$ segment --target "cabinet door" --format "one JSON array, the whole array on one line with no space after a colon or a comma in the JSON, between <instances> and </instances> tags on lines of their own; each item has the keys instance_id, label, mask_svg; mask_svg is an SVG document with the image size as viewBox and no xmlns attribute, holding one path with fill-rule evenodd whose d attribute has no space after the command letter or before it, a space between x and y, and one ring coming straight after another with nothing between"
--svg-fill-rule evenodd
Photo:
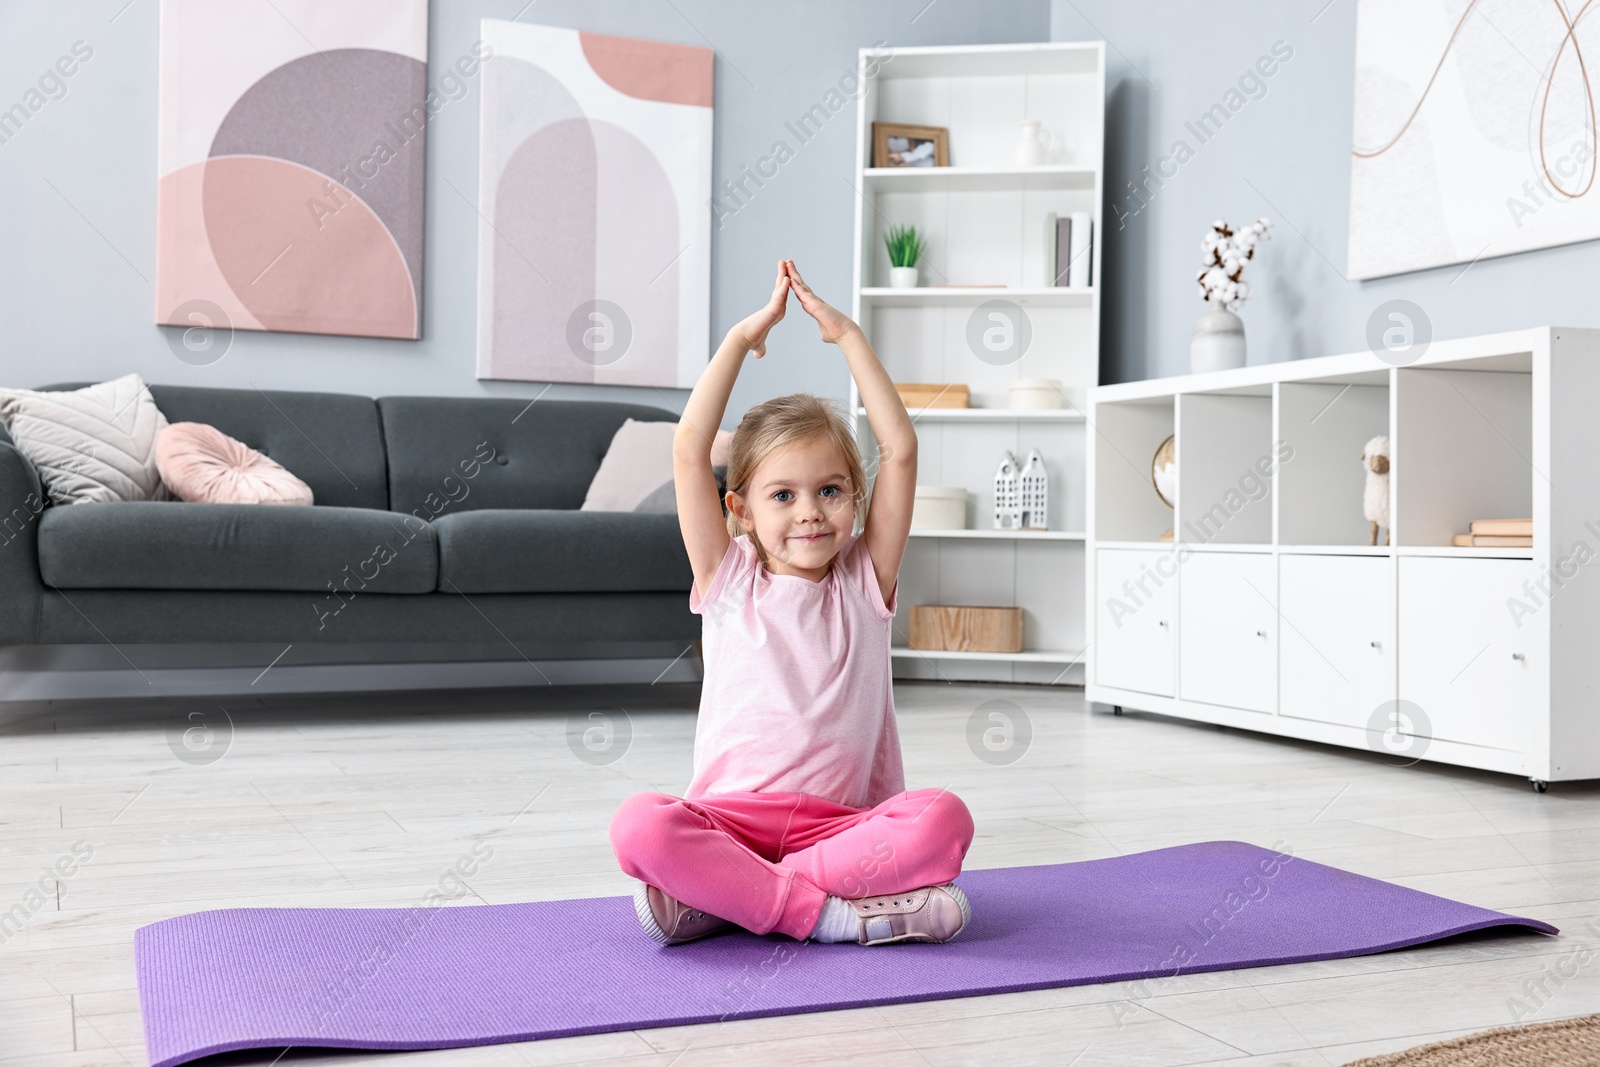
<instances>
[{"instance_id":1,"label":"cabinet door","mask_svg":"<svg viewBox=\"0 0 1600 1067\"><path fill-rule=\"evenodd\" d=\"M1180 566L1179 680L1182 699L1270 713L1276 704L1276 590L1274 561L1272 555L1194 551Z\"/></svg>"},{"instance_id":2,"label":"cabinet door","mask_svg":"<svg viewBox=\"0 0 1600 1067\"><path fill-rule=\"evenodd\" d=\"M1170 697L1174 694L1174 644L1176 576L1177 565L1169 552L1108 549L1097 552L1096 684Z\"/></svg>"},{"instance_id":3,"label":"cabinet door","mask_svg":"<svg viewBox=\"0 0 1600 1067\"><path fill-rule=\"evenodd\" d=\"M1370 556L1282 555L1279 560L1280 715L1366 728L1374 712L1395 699L1394 646L1394 609L1390 559Z\"/></svg>"},{"instance_id":4,"label":"cabinet door","mask_svg":"<svg viewBox=\"0 0 1600 1067\"><path fill-rule=\"evenodd\" d=\"M1546 713L1547 702L1539 671L1546 671L1542 620L1523 618L1520 628L1506 605L1513 598L1528 602L1521 586L1534 575L1532 561L1484 558L1403 557L1398 564L1398 697L1420 708L1419 734L1430 728L1432 738L1515 751L1526 751L1533 739L1533 721Z\"/></svg>"}]
</instances>

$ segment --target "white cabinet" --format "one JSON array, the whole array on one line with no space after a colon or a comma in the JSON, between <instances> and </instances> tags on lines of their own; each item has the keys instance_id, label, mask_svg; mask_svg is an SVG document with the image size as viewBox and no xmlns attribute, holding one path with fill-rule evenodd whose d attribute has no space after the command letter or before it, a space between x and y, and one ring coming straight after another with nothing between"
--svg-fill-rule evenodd
<instances>
[{"instance_id":1,"label":"white cabinet","mask_svg":"<svg viewBox=\"0 0 1600 1067\"><path fill-rule=\"evenodd\" d=\"M1174 692L1174 640L1177 600L1176 562L1169 552L1107 549L1098 552L1095 668L1098 685L1171 697Z\"/></svg>"},{"instance_id":2,"label":"white cabinet","mask_svg":"<svg viewBox=\"0 0 1600 1067\"><path fill-rule=\"evenodd\" d=\"M1180 691L1183 699L1264 712L1273 711L1276 701L1277 651L1276 586L1272 554L1195 551L1180 565L1179 658Z\"/></svg>"},{"instance_id":3,"label":"white cabinet","mask_svg":"<svg viewBox=\"0 0 1600 1067\"><path fill-rule=\"evenodd\" d=\"M1531 561L1506 559L1461 559L1416 557L1400 559L1398 579L1400 661L1398 698L1416 705L1407 712L1419 721L1418 732L1439 740L1510 750L1525 749L1538 730L1537 718L1546 702L1541 690L1540 667L1545 657L1538 629L1527 617L1516 615L1507 606L1514 601L1531 604L1522 584L1535 574Z\"/></svg>"},{"instance_id":4,"label":"white cabinet","mask_svg":"<svg viewBox=\"0 0 1600 1067\"><path fill-rule=\"evenodd\" d=\"M1280 715L1366 729L1374 712L1395 698L1394 609L1390 558L1376 556L1284 555L1279 558L1280 657Z\"/></svg>"},{"instance_id":5,"label":"white cabinet","mask_svg":"<svg viewBox=\"0 0 1600 1067\"><path fill-rule=\"evenodd\" d=\"M1175 562L1177 619L1170 629L1147 630L1138 617L1113 620L1105 608L1111 574L1103 574L1086 616L1092 653L1087 700L1398 757L1526 776L1540 791L1550 782L1600 779L1600 508L1599 329L1545 327L1434 341L1398 366L1371 350L1099 386L1089 394L1087 558L1106 562L1143 551ZM1179 465L1159 497L1151 469L1171 438ZM1387 501L1391 528L1378 537L1366 516L1368 498ZM1420 741L1393 748L1371 730L1394 725ZM1365 456L1369 441L1388 438L1387 465ZM1524 520L1474 531L1499 543L1464 537L1482 520Z\"/></svg>"}]
</instances>

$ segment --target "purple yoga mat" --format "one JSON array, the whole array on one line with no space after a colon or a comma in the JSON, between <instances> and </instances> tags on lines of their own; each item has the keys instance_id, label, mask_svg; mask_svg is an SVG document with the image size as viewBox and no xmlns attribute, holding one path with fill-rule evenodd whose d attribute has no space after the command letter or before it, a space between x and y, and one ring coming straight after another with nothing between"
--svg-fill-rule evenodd
<instances>
[{"instance_id":1,"label":"purple yoga mat","mask_svg":"<svg viewBox=\"0 0 1600 1067\"><path fill-rule=\"evenodd\" d=\"M1549 924L1463 904L1240 842L1208 842L1080 863L970 871L957 880L972 900L972 922L957 940L941 945L819 944L739 932L664 948L644 938L627 897L409 909L230 909L193 913L139 928L135 940L138 980L151 1067L169 1067L209 1054L241 1048L307 1046L397 1050L452 1047L1033 989L1362 955L1495 926L1522 926L1553 935Z\"/></svg>"}]
</instances>

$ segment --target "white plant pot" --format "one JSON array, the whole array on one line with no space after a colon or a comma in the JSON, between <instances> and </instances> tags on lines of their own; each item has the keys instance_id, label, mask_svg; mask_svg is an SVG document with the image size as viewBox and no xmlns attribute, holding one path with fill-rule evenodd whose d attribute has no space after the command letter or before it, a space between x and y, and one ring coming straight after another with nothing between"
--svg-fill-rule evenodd
<instances>
[{"instance_id":1,"label":"white plant pot","mask_svg":"<svg viewBox=\"0 0 1600 1067\"><path fill-rule=\"evenodd\" d=\"M898 289L909 288L916 288L918 281L918 267L890 267L890 287Z\"/></svg>"},{"instance_id":2,"label":"white plant pot","mask_svg":"<svg viewBox=\"0 0 1600 1067\"><path fill-rule=\"evenodd\" d=\"M1196 374L1244 367L1246 360L1246 346L1243 323L1238 316L1222 307L1214 306L1197 319L1191 335L1191 371Z\"/></svg>"}]
</instances>

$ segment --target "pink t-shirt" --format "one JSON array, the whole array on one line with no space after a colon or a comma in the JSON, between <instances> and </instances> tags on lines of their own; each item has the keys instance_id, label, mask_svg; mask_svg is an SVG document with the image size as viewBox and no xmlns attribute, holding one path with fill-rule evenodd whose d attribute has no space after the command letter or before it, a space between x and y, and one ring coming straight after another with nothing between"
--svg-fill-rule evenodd
<instances>
[{"instance_id":1,"label":"pink t-shirt","mask_svg":"<svg viewBox=\"0 0 1600 1067\"><path fill-rule=\"evenodd\" d=\"M733 537L703 599L692 582L689 608L703 617L702 642L706 668L694 747L694 775L685 798L737 791L804 793L855 808L872 807L906 789L893 702L890 639L898 586L885 605L864 540L855 535L846 542L821 581L766 571L749 536Z\"/></svg>"}]
</instances>

